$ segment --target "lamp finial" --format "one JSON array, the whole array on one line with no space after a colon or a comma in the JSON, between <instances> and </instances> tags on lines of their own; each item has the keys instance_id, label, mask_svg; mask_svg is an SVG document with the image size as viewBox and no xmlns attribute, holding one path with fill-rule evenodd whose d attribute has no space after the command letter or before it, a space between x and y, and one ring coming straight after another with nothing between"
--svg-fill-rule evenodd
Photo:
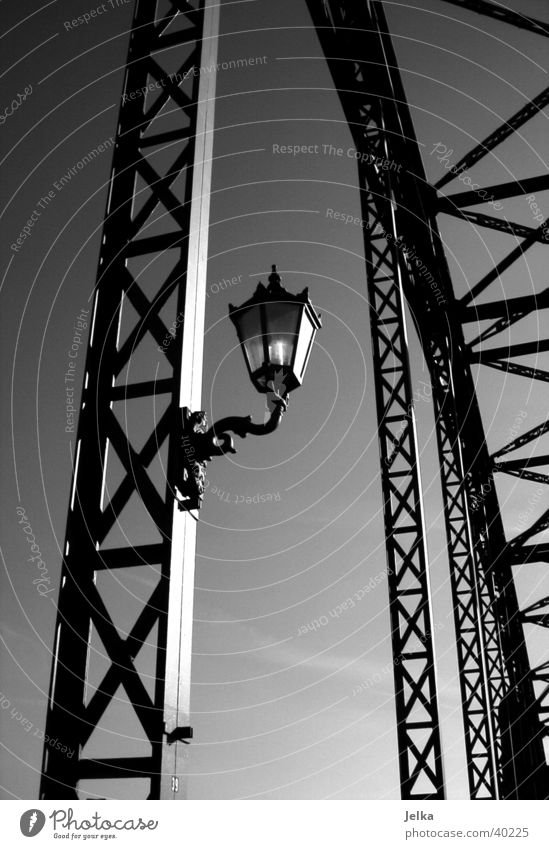
<instances>
[{"instance_id":1,"label":"lamp finial","mask_svg":"<svg viewBox=\"0 0 549 849\"><path fill-rule=\"evenodd\" d=\"M268 278L269 285L269 289L276 289L281 288L281 278L277 271L276 264L272 264L272 271Z\"/></svg>"}]
</instances>

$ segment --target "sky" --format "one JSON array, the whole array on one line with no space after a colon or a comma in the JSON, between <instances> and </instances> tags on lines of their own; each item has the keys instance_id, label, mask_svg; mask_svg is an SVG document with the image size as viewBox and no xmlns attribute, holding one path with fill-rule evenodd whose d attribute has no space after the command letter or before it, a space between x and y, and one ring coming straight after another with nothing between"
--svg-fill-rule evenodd
<instances>
[{"instance_id":1,"label":"sky","mask_svg":"<svg viewBox=\"0 0 549 849\"><path fill-rule=\"evenodd\" d=\"M246 300L276 262L285 286L294 293L306 287L323 320L302 387L294 392L280 428L268 437L240 439L236 456L215 459L207 468L207 491L198 530L192 687L193 744L188 747L189 799L396 799L399 792L385 553L362 229L330 218L329 209L361 217L353 144L304 0L222 2L219 62L262 57L262 61L218 73L209 248L203 403L212 422L226 415L265 415L264 400L249 383L227 308ZM6 0L2 28L4 67L0 84L0 133L4 196L1 213L3 326L0 338L4 360L2 430L5 507L2 518L2 660L0 676L2 798L37 798L60 564L70 486L74 435L66 431L64 380L76 328L81 332L74 378L77 403L86 341L85 311L90 309L133 3L114 3L84 24L70 23L96 7L87 0L44 4ZM546 43L540 38L436 0L417 0L413 5L387 2L385 6L428 177L435 182L446 172L433 149L444 144L453 162L547 85ZM468 797L444 528L427 370L410 322L410 342L421 457L447 797ZM475 373L489 447L509 442L510 434L544 418L547 405L539 388L492 370ZM440 223L457 293L462 293L509 248L508 236L469 227L448 217ZM546 116L539 116L470 172L484 186L544 170ZM546 494L510 478L497 484L507 532L543 512ZM105 588L125 630L134 622L149 583L137 570L126 570ZM499 284L508 297L545 288L541 247ZM17 508L24 509L47 567L53 592L40 596ZM140 752L140 731L115 715L104 720L118 753ZM516 579L521 598L541 595L545 571L537 564ZM522 199L506 201L502 216L532 226L532 207ZM543 0L514 0L504 5L537 18L548 17ZM10 247L44 196L49 198L18 252ZM102 144L105 149L80 171L75 164ZM280 150L297 144L308 150L295 156ZM9 116L4 110L19 93L18 105ZM549 199L539 192L536 203L547 210ZM541 328L518 328L515 339ZM342 607L363 588L361 601Z\"/></svg>"}]
</instances>

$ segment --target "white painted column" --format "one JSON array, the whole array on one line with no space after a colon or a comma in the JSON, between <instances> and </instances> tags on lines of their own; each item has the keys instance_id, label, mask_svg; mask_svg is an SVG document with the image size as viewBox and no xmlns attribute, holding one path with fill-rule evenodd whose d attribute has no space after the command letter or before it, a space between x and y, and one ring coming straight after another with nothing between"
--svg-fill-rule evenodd
<instances>
[{"instance_id":1,"label":"white painted column","mask_svg":"<svg viewBox=\"0 0 549 849\"><path fill-rule=\"evenodd\" d=\"M201 67L212 68L200 76L190 224L189 245L183 336L181 380L179 405L194 411L201 409L202 397L203 344L205 327L206 282L215 103L216 73L219 27L219 0L206 0L201 58ZM190 697L194 585L197 521L188 511L179 511L174 500L172 530L166 671L165 710L164 715L167 734L177 727L191 726ZM161 799L186 799L186 758L189 746L181 742L163 745Z\"/></svg>"}]
</instances>

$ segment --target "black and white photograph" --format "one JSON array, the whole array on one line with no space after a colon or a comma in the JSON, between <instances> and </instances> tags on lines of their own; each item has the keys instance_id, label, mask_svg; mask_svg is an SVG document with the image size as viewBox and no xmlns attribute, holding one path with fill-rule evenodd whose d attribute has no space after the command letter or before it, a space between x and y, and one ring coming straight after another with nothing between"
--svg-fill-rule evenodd
<instances>
[{"instance_id":1,"label":"black and white photograph","mask_svg":"<svg viewBox=\"0 0 549 849\"><path fill-rule=\"evenodd\" d=\"M122 845L258 846L380 842L393 846L434 844L545 846L542 803L549 794L549 0L57 0L0 0L2 592L0 622L0 798L10 844L116 838ZM367 820L379 831L357 831L353 823Z\"/></svg>"}]
</instances>

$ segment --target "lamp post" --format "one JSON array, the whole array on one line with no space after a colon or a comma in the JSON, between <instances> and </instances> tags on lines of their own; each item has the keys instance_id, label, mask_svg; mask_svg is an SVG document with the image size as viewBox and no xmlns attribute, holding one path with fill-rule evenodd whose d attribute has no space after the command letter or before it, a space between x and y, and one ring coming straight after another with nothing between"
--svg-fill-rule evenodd
<instances>
[{"instance_id":1,"label":"lamp post","mask_svg":"<svg viewBox=\"0 0 549 849\"><path fill-rule=\"evenodd\" d=\"M271 417L264 424L254 424L250 416L230 416L222 419L208 429L207 416L204 411L193 412L183 406L181 424L182 474L178 483L176 496L180 510L200 509L203 497L206 464L214 457L236 452L232 432L243 439L248 435L263 435L273 432L279 425L286 409L289 392L301 386L317 330L321 327L320 316L316 314L310 301L307 288L295 295L284 289L274 264L266 288L260 281L253 296L239 307L229 306L229 315L236 329L251 381L259 392L273 395Z\"/></svg>"}]
</instances>

